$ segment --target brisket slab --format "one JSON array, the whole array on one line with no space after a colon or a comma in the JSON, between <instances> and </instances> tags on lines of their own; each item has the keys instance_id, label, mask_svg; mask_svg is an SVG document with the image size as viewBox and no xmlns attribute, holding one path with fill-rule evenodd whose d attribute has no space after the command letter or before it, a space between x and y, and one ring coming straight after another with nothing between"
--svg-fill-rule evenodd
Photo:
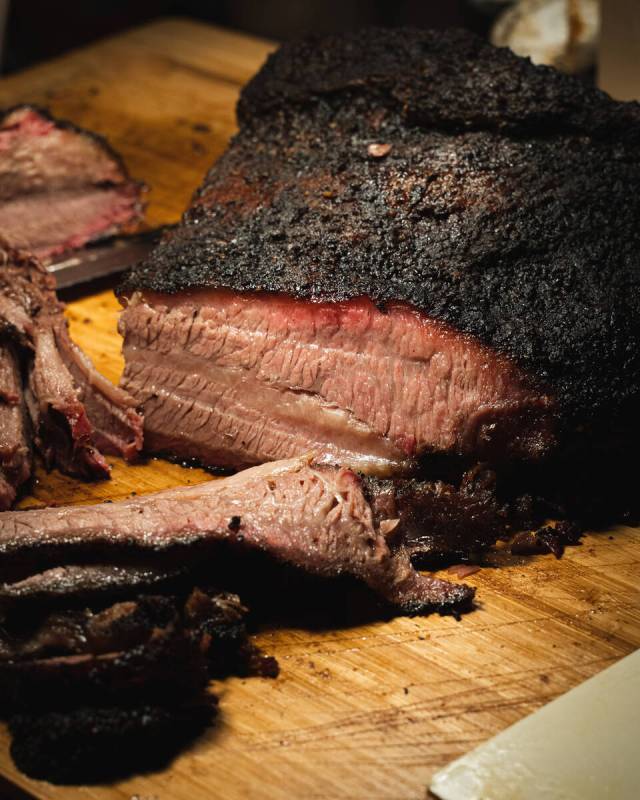
<instances>
[{"instance_id":1,"label":"brisket slab","mask_svg":"<svg viewBox=\"0 0 640 800\"><path fill-rule=\"evenodd\" d=\"M238 107L239 134L205 178L182 222L128 278L122 288L126 367L122 384L144 405L149 449L231 468L301 453L310 447L326 450L330 458L380 476L411 473L416 463L438 452L499 461L540 461L569 444L637 430L637 404L640 393L640 194L640 105L617 102L577 80L495 48L468 33L396 29L367 31L285 44L243 90Z\"/></svg>"},{"instance_id":2,"label":"brisket slab","mask_svg":"<svg viewBox=\"0 0 640 800\"><path fill-rule=\"evenodd\" d=\"M31 473L28 441L32 438L48 469L54 466L69 474L88 479L108 477L110 469L101 452L118 454L128 459L135 458L142 445L142 421L133 398L104 379L70 339L62 305L56 298L54 280L34 257L11 248L0 240L0 368L8 381L0 399L0 425L5 433L0 450L2 477L0 484L0 503L7 508L16 494L3 486L18 487Z\"/></svg>"},{"instance_id":3,"label":"brisket slab","mask_svg":"<svg viewBox=\"0 0 640 800\"><path fill-rule=\"evenodd\" d=\"M29 250L43 257L81 246L88 242L132 228L142 217L141 196L144 186L131 180L121 159L101 137L51 117L46 111L29 106L20 106L0 114L0 234L14 247Z\"/></svg>"},{"instance_id":4,"label":"brisket slab","mask_svg":"<svg viewBox=\"0 0 640 800\"><path fill-rule=\"evenodd\" d=\"M140 553L147 563L153 555L174 565L202 559L221 543L240 551L260 551L280 562L321 577L352 576L366 584L395 608L407 613L456 612L470 605L474 592L470 587L452 584L418 573L411 564L400 519L373 513L360 479L351 470L314 464L309 456L251 468L231 477L195 487L185 487L105 505L58 508L3 513L0 523L0 555L3 571L31 573L45 567L81 562L88 556L104 565Z\"/></svg>"}]
</instances>

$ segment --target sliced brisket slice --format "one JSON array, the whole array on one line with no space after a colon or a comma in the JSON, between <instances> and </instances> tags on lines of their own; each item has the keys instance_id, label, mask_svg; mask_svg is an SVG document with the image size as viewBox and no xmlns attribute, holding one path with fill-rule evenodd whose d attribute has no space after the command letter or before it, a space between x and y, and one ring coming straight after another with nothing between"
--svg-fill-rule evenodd
<instances>
[{"instance_id":1,"label":"sliced brisket slice","mask_svg":"<svg viewBox=\"0 0 640 800\"><path fill-rule=\"evenodd\" d=\"M0 114L0 234L14 247L30 250L41 256L48 256L133 227L142 217L142 184L132 181L121 159L101 137L51 117L46 111L29 106L20 106Z\"/></svg>"},{"instance_id":2,"label":"sliced brisket slice","mask_svg":"<svg viewBox=\"0 0 640 800\"><path fill-rule=\"evenodd\" d=\"M137 410L136 402L129 393L115 386L96 370L89 358L70 338L67 325L63 317L59 316L54 325L55 341L61 358L73 380L79 400L83 405L92 427L91 441L101 452L120 455L127 460L132 461L137 457L142 447L143 433L142 419Z\"/></svg>"},{"instance_id":3,"label":"sliced brisket slice","mask_svg":"<svg viewBox=\"0 0 640 800\"><path fill-rule=\"evenodd\" d=\"M64 564L90 554L103 563L110 563L128 553L169 557L173 565L208 552L223 542L238 550L261 551L279 561L312 574L328 577L350 574L366 584L397 609L409 613L458 611L470 605L474 589L422 575L412 567L398 518L374 517L360 479L351 470L314 464L309 456L255 467L228 478L193 487L180 488L106 505L6 512L0 522L0 555L4 569L32 569L39 562Z\"/></svg>"},{"instance_id":4,"label":"sliced brisket slice","mask_svg":"<svg viewBox=\"0 0 640 800\"><path fill-rule=\"evenodd\" d=\"M206 177L183 221L129 277L122 288L126 366L123 385L146 407L149 448L229 466L240 466L320 447L351 466L381 475L411 471L414 462L433 453L471 454L480 459L537 461L566 446L618 429L638 431L637 405L640 394L640 194L640 105L618 103L578 80L520 58L466 33L398 29L364 31L285 44L243 90L238 107L239 133Z\"/></svg>"},{"instance_id":5,"label":"sliced brisket slice","mask_svg":"<svg viewBox=\"0 0 640 800\"><path fill-rule=\"evenodd\" d=\"M142 420L136 409L136 401L124 391L112 385L96 371L88 359L70 340L62 304L57 300L53 279L34 257L11 248L0 240L3 265L0 269L0 331L3 341L12 342L3 348L5 369L9 370L9 359L13 358L15 385L10 393L18 398L18 405L9 413L9 399L0 398L0 416L13 426L14 440L20 439L16 428L20 411L27 409L36 446L48 467L55 466L67 473L88 479L108 477L110 469L101 452L117 454L129 459L134 458L142 447Z\"/></svg>"}]
</instances>

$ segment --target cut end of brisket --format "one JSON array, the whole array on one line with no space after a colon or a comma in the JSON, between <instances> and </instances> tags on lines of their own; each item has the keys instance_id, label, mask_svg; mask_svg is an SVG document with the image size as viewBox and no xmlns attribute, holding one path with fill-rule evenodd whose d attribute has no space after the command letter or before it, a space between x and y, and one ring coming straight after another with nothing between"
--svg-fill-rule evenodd
<instances>
[{"instance_id":1,"label":"cut end of brisket","mask_svg":"<svg viewBox=\"0 0 640 800\"><path fill-rule=\"evenodd\" d=\"M9 732L12 738L10 753L17 768L31 778L57 784L83 784L108 783L134 775L162 769L210 725L216 713L216 706L208 696L204 695L189 702L172 706L153 704L141 704L130 708L83 706L64 711L34 712L13 715L9 721Z\"/></svg>"},{"instance_id":2,"label":"cut end of brisket","mask_svg":"<svg viewBox=\"0 0 640 800\"><path fill-rule=\"evenodd\" d=\"M183 458L195 458L205 465L239 468L314 451L323 453L327 462L343 464L361 472L381 476L411 473L425 456L443 452L497 461L518 459L541 460L555 445L556 404L550 394L532 381L508 359L497 354L477 340L425 316L403 303L389 303L382 310L365 298L333 303L311 302L280 294L202 290L175 295L133 294L121 318L126 365L121 384L145 410L146 449Z\"/></svg>"},{"instance_id":3,"label":"cut end of brisket","mask_svg":"<svg viewBox=\"0 0 640 800\"><path fill-rule=\"evenodd\" d=\"M44 110L29 106L20 106L0 114L0 233L13 247L29 250L44 257L82 246L88 242L131 229L142 219L143 209L142 199L143 185L131 180L121 159L101 137L68 123L54 119Z\"/></svg>"}]
</instances>

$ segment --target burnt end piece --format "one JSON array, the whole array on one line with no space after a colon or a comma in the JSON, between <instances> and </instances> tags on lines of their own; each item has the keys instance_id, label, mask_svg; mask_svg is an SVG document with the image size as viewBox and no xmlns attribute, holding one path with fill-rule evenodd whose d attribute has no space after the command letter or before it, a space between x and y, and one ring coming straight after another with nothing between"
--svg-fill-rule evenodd
<instances>
[{"instance_id":1,"label":"burnt end piece","mask_svg":"<svg viewBox=\"0 0 640 800\"><path fill-rule=\"evenodd\" d=\"M126 280L123 293L151 290L168 294L205 287L224 287L232 290L281 292L297 298L338 301L368 296L380 307L392 301L404 301L430 318L443 321L513 359L530 377L553 390L566 434L574 437L577 426L637 428L635 409L640 393L640 273L638 269L640 198L640 105L619 103L579 81L500 50L463 31L372 30L284 45L244 89L238 107L240 131L225 154L211 170L180 226ZM370 157L370 144L392 145L383 158Z\"/></svg>"},{"instance_id":2,"label":"burnt end piece","mask_svg":"<svg viewBox=\"0 0 640 800\"><path fill-rule=\"evenodd\" d=\"M61 784L100 783L162 768L210 725L215 715L215 705L204 696L192 702L173 706L143 704L129 708L84 706L63 712L58 711L23 713L13 716L9 721L9 731L12 737L10 752L17 767L29 777Z\"/></svg>"},{"instance_id":3,"label":"burnt end piece","mask_svg":"<svg viewBox=\"0 0 640 800\"><path fill-rule=\"evenodd\" d=\"M555 525L546 525L534 531L521 532L515 535L511 541L511 553L517 555L529 555L551 553L559 559L562 555L566 546L578 544L582 535L582 529L575 523L567 521L560 521Z\"/></svg>"},{"instance_id":4,"label":"burnt end piece","mask_svg":"<svg viewBox=\"0 0 640 800\"><path fill-rule=\"evenodd\" d=\"M196 588L186 595L143 595L96 610L84 608L47 614L42 608L9 607L2 621L3 637L0 646L1 707L13 737L11 752L17 766L29 776L50 781L74 783L112 780L134 772L158 769L210 724L215 714L215 698L205 692L209 677L233 673L277 676L277 664L263 656L248 642L245 624L246 610L235 595Z\"/></svg>"},{"instance_id":5,"label":"burnt end piece","mask_svg":"<svg viewBox=\"0 0 640 800\"><path fill-rule=\"evenodd\" d=\"M415 562L425 566L457 558L466 558L482 551L506 534L509 526L509 515L496 496L496 478L493 472L479 466L466 472L457 486L439 481L428 481L412 479L381 480L366 477L364 484L375 518L398 520L397 527L391 528L388 537L400 537Z\"/></svg>"}]
</instances>

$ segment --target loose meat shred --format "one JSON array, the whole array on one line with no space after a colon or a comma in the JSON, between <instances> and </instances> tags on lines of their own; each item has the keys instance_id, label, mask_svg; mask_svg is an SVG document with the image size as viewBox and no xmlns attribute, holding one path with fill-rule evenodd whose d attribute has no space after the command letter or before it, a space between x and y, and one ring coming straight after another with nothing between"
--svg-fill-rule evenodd
<instances>
[{"instance_id":1,"label":"loose meat shred","mask_svg":"<svg viewBox=\"0 0 640 800\"><path fill-rule=\"evenodd\" d=\"M5 388L0 396L0 429L3 433L0 455L0 508L10 506L20 485L26 481L31 472L30 438L49 468L55 466L69 474L88 479L108 477L110 469L101 452L114 453L129 459L134 458L142 447L142 419L136 409L136 401L124 391L112 385L98 373L88 359L70 339L61 303L57 300L54 281L35 257L15 250L0 240L0 370Z\"/></svg>"}]
</instances>

